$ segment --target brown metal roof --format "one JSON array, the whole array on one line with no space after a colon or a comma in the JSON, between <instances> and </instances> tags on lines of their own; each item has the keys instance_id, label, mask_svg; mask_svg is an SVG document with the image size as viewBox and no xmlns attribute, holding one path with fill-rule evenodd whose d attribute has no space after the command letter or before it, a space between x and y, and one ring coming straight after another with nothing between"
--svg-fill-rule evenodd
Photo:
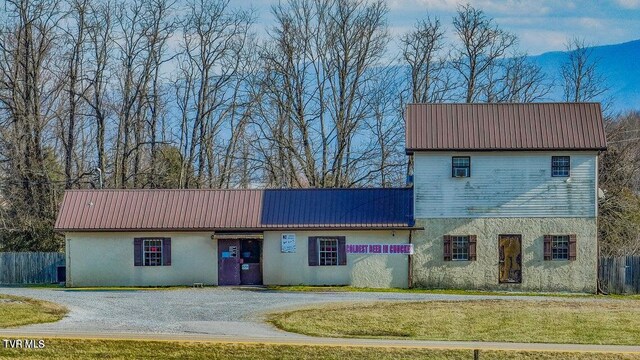
<instances>
[{"instance_id":1,"label":"brown metal roof","mask_svg":"<svg viewBox=\"0 0 640 360\"><path fill-rule=\"evenodd\" d=\"M417 151L450 150L484 151L499 150L606 150L606 140L600 103L503 103L481 104L409 104L406 113L406 153Z\"/></svg>"},{"instance_id":2,"label":"brown metal roof","mask_svg":"<svg viewBox=\"0 0 640 360\"><path fill-rule=\"evenodd\" d=\"M408 228L413 226L412 206L412 189L297 189L275 190L82 190L69 190L65 192L55 226L57 231L131 231L154 230L208 230L243 231L273 229L294 229L397 228Z\"/></svg>"}]
</instances>

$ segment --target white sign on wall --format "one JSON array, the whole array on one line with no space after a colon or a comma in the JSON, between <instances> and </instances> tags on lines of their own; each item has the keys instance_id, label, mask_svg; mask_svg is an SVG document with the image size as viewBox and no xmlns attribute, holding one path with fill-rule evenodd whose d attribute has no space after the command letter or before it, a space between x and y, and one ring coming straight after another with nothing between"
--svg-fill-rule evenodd
<instances>
[{"instance_id":1,"label":"white sign on wall","mask_svg":"<svg viewBox=\"0 0 640 360\"><path fill-rule=\"evenodd\" d=\"M296 238L295 234L282 234L281 239L281 252L284 253L295 253L296 251Z\"/></svg>"}]
</instances>

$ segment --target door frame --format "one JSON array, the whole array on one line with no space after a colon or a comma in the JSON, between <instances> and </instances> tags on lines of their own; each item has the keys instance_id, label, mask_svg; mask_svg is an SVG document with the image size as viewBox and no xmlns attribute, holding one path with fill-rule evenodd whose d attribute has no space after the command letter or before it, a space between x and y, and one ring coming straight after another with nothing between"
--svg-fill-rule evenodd
<instances>
[{"instance_id":1,"label":"door frame","mask_svg":"<svg viewBox=\"0 0 640 360\"><path fill-rule=\"evenodd\" d=\"M261 236L252 237L240 236L236 237L230 236L226 236L223 238L216 238L218 250L216 255L217 263L218 275L217 286L243 286L242 281L242 245L244 241L251 240L258 241L260 249L260 257L259 264L261 283L263 283L264 273L263 269L264 259L264 240ZM223 241L237 241L238 246L237 251L238 270L238 274L239 284L228 284L220 285L221 274L220 270L221 262L221 253L220 242Z\"/></svg>"},{"instance_id":2,"label":"door frame","mask_svg":"<svg viewBox=\"0 0 640 360\"><path fill-rule=\"evenodd\" d=\"M523 276L522 252L522 238L523 238L522 234L498 234L498 261L499 259L498 267L498 284L522 284ZM520 268L520 274L519 281L515 282L511 281L502 281L500 277L501 273L500 252L500 241L502 237L515 237L519 238L519 246L520 264L519 262Z\"/></svg>"}]
</instances>

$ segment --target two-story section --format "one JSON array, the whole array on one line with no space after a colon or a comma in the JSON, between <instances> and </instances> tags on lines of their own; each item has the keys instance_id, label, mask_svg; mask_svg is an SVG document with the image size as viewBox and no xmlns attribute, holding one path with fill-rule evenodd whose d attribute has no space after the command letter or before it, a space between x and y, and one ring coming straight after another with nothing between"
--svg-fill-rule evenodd
<instances>
[{"instance_id":1,"label":"two-story section","mask_svg":"<svg viewBox=\"0 0 640 360\"><path fill-rule=\"evenodd\" d=\"M601 106L596 103L533 103L528 104L412 104L408 106L406 116L406 152L413 157L414 185L414 211L417 227L425 227L414 234L415 254L412 260L413 286L440 288L596 292L597 266L598 153L607 149Z\"/></svg>"}]
</instances>

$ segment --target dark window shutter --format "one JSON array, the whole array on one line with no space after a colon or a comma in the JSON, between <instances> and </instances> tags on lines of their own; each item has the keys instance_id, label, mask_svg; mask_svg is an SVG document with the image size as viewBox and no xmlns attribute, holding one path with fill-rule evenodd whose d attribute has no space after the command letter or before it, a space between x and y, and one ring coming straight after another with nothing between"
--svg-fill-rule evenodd
<instances>
[{"instance_id":1,"label":"dark window shutter","mask_svg":"<svg viewBox=\"0 0 640 360\"><path fill-rule=\"evenodd\" d=\"M544 260L552 260L552 236L550 235L544 235L544 243L543 248Z\"/></svg>"},{"instance_id":2,"label":"dark window shutter","mask_svg":"<svg viewBox=\"0 0 640 360\"><path fill-rule=\"evenodd\" d=\"M568 260L572 261L576 259L577 255L576 242L576 236L575 234L571 234L570 236L569 234L569 255Z\"/></svg>"},{"instance_id":3,"label":"dark window shutter","mask_svg":"<svg viewBox=\"0 0 640 360\"><path fill-rule=\"evenodd\" d=\"M171 238L163 238L162 244L163 248L162 250L163 252L163 266L171 266Z\"/></svg>"},{"instance_id":4,"label":"dark window shutter","mask_svg":"<svg viewBox=\"0 0 640 360\"><path fill-rule=\"evenodd\" d=\"M469 253L468 251L470 261L475 261L476 259L476 248L477 236L475 235L469 235Z\"/></svg>"},{"instance_id":5,"label":"dark window shutter","mask_svg":"<svg viewBox=\"0 0 640 360\"><path fill-rule=\"evenodd\" d=\"M338 238L337 236L338 242L338 265L345 265L347 264L346 245L346 238L343 236L339 236Z\"/></svg>"},{"instance_id":6,"label":"dark window shutter","mask_svg":"<svg viewBox=\"0 0 640 360\"><path fill-rule=\"evenodd\" d=\"M318 252L318 244L317 237L309 237L308 240L308 262L309 266L318 266L319 257Z\"/></svg>"},{"instance_id":7,"label":"dark window shutter","mask_svg":"<svg viewBox=\"0 0 640 360\"><path fill-rule=\"evenodd\" d=\"M451 236L447 235L444 235L444 261L451 261L452 254L451 243Z\"/></svg>"},{"instance_id":8,"label":"dark window shutter","mask_svg":"<svg viewBox=\"0 0 640 360\"><path fill-rule=\"evenodd\" d=\"M134 241L134 266L142 266L143 264L143 253L142 249L143 243L143 239L139 238L135 238Z\"/></svg>"}]
</instances>

